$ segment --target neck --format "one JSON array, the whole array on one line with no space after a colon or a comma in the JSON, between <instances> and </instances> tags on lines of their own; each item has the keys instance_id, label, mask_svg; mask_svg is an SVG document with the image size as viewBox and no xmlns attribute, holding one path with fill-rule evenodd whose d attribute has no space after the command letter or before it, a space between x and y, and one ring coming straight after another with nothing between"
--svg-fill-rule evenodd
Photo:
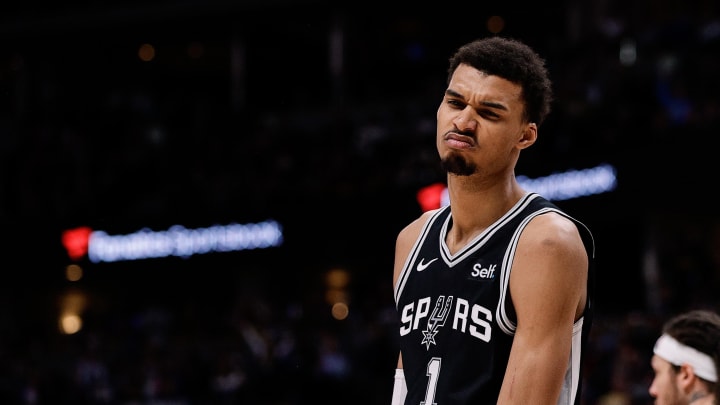
<instances>
[{"instance_id":1,"label":"neck","mask_svg":"<svg viewBox=\"0 0 720 405\"><path fill-rule=\"evenodd\" d=\"M688 404L699 405L707 404L709 405L714 404L714 396L706 392L694 391L690 396Z\"/></svg>"},{"instance_id":2,"label":"neck","mask_svg":"<svg viewBox=\"0 0 720 405\"><path fill-rule=\"evenodd\" d=\"M478 225L487 226L491 224L501 216L527 193L514 181L490 184L479 183L470 177L454 176L448 176L448 186L449 198L452 208L454 225L461 227L468 226L472 228Z\"/></svg>"}]
</instances>

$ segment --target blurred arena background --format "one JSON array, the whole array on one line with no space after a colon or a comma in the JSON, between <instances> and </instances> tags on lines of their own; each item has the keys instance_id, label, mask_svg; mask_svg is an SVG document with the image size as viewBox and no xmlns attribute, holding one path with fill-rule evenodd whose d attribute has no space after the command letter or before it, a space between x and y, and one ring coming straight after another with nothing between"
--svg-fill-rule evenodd
<instances>
[{"instance_id":1,"label":"blurred arena background","mask_svg":"<svg viewBox=\"0 0 720 405\"><path fill-rule=\"evenodd\" d=\"M715 1L567 1L491 4L294 1L89 1L4 3L0 16L0 225L5 230L0 307L0 402L4 404L389 404L396 356L391 278L395 234L423 210L417 193L444 180L434 150L435 112L444 90L447 58L458 45L477 37L502 33L528 42L547 59L558 100L536 143L521 159L518 173L531 179L603 166L614 168L615 187L599 193L565 198L556 202L591 227L597 240L597 314L585 383L585 405L648 405L649 353L663 319L689 307L718 308L720 226L714 193L717 183L717 126L720 116L720 5ZM276 224L273 243L260 243L249 234L262 223ZM90 255L104 236L117 261ZM184 255L166 247L173 235L186 235ZM122 257L113 243L127 243L130 254ZM217 238L239 229L233 244Z\"/></svg>"}]
</instances>

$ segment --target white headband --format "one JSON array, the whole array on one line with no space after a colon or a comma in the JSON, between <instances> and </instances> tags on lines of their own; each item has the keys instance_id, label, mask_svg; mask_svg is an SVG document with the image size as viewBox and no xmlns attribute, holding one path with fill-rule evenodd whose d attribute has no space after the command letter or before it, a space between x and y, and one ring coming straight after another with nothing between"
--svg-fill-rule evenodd
<instances>
[{"instance_id":1,"label":"white headband","mask_svg":"<svg viewBox=\"0 0 720 405\"><path fill-rule=\"evenodd\" d=\"M708 355L681 343L667 334L662 334L655 344L653 351L656 355L677 366L684 364L688 364L692 366L696 375L708 381L717 382L717 373L713 359Z\"/></svg>"}]
</instances>

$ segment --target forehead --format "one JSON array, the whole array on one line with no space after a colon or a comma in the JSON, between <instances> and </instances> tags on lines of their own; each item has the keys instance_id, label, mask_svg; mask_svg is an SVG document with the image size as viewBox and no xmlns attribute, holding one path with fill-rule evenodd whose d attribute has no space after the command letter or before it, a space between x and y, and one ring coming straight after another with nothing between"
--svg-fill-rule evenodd
<instances>
[{"instance_id":1,"label":"forehead","mask_svg":"<svg viewBox=\"0 0 720 405\"><path fill-rule=\"evenodd\" d=\"M666 360L656 355L653 355L651 359L651 365L653 369L657 372L668 371L672 369L672 364Z\"/></svg>"},{"instance_id":2,"label":"forehead","mask_svg":"<svg viewBox=\"0 0 720 405\"><path fill-rule=\"evenodd\" d=\"M453 73L448 87L462 95L467 99L478 98L481 100L491 99L504 104L519 103L523 102L521 86L506 79L480 71L466 64L460 64Z\"/></svg>"}]
</instances>

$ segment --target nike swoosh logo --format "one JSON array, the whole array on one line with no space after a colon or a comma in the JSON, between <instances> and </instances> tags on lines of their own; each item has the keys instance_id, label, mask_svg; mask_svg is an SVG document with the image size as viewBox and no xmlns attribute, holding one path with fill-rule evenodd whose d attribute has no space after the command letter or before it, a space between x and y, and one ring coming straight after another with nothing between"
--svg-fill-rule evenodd
<instances>
[{"instance_id":1,"label":"nike swoosh logo","mask_svg":"<svg viewBox=\"0 0 720 405\"><path fill-rule=\"evenodd\" d=\"M423 263L424 259L425 258L421 259L420 263L418 263L417 268L416 268L418 272L424 271L429 265L438 259L437 257L433 259L426 263Z\"/></svg>"}]
</instances>

